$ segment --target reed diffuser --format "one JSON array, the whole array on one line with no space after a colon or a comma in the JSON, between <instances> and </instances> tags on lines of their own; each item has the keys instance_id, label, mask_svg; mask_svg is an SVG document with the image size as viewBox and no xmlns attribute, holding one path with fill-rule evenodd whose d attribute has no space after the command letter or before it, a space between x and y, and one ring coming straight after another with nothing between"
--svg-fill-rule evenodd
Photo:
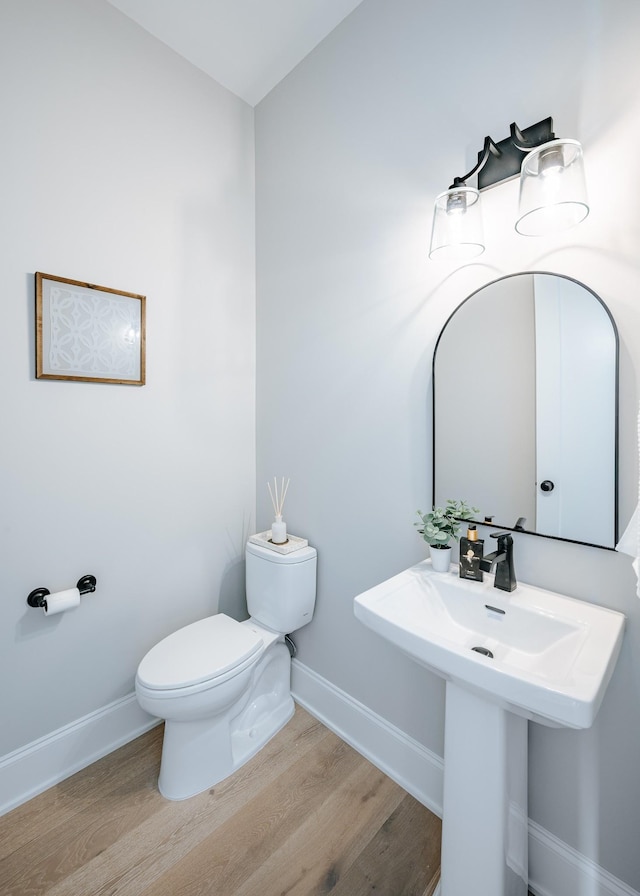
<instances>
[{"instance_id":1,"label":"reed diffuser","mask_svg":"<svg viewBox=\"0 0 640 896\"><path fill-rule=\"evenodd\" d=\"M285 481L283 477L279 488L276 477L274 477L274 486L273 491L269 482L267 484L274 510L275 518L271 528L271 541L275 544L283 544L287 542L287 538L286 523L282 520L283 507L290 480Z\"/></svg>"}]
</instances>

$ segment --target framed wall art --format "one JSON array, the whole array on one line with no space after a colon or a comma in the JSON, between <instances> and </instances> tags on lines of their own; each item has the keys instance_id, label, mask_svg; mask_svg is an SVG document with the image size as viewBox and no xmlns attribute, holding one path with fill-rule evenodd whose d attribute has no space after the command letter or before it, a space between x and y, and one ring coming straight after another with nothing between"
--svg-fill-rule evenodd
<instances>
[{"instance_id":1,"label":"framed wall art","mask_svg":"<svg viewBox=\"0 0 640 896\"><path fill-rule=\"evenodd\" d=\"M36 284L36 378L137 385L145 385L145 296L38 272L35 274Z\"/></svg>"}]
</instances>

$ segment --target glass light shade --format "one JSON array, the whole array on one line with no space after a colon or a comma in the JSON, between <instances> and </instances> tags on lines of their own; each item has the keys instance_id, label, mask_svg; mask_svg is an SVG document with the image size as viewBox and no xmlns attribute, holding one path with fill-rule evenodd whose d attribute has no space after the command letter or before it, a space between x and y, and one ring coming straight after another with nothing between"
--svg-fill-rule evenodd
<instances>
[{"instance_id":1,"label":"glass light shade","mask_svg":"<svg viewBox=\"0 0 640 896\"><path fill-rule=\"evenodd\" d=\"M431 244L429 254L429 258L458 261L466 260L480 255L485 250L482 217L479 192L475 189L462 185L448 190L438 196L435 201Z\"/></svg>"},{"instance_id":2,"label":"glass light shade","mask_svg":"<svg viewBox=\"0 0 640 896\"><path fill-rule=\"evenodd\" d=\"M528 153L523 160L521 168L519 216L516 226L517 233L530 236L538 236L563 231L581 222L589 214L584 173L582 147L575 139L557 139L544 144Z\"/></svg>"}]
</instances>

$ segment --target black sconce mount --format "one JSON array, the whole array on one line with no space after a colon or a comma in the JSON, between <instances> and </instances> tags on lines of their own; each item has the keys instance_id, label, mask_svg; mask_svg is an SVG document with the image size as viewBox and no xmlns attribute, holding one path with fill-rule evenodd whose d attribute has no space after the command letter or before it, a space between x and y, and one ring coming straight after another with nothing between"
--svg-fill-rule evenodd
<instances>
[{"instance_id":1,"label":"black sconce mount","mask_svg":"<svg viewBox=\"0 0 640 896\"><path fill-rule=\"evenodd\" d=\"M478 162L468 173L461 177L456 177L450 189L464 185L469 178L476 174L478 178L478 190L482 190L501 182L519 175L524 155L533 149L554 139L552 117L548 118L521 130L514 121L510 127L510 136L496 143L489 135L485 139L483 148L478 154Z\"/></svg>"}]
</instances>

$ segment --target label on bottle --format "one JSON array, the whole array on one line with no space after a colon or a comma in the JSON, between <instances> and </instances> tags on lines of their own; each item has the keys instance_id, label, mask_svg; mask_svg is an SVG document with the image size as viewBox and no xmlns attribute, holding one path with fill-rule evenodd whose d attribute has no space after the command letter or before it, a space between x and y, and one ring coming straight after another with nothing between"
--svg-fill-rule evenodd
<instances>
[{"instance_id":1,"label":"label on bottle","mask_svg":"<svg viewBox=\"0 0 640 896\"><path fill-rule=\"evenodd\" d=\"M483 540L473 540L463 537L460 541L460 553L459 574L461 578L482 582L483 580L483 572L480 566L480 561L483 555Z\"/></svg>"}]
</instances>

